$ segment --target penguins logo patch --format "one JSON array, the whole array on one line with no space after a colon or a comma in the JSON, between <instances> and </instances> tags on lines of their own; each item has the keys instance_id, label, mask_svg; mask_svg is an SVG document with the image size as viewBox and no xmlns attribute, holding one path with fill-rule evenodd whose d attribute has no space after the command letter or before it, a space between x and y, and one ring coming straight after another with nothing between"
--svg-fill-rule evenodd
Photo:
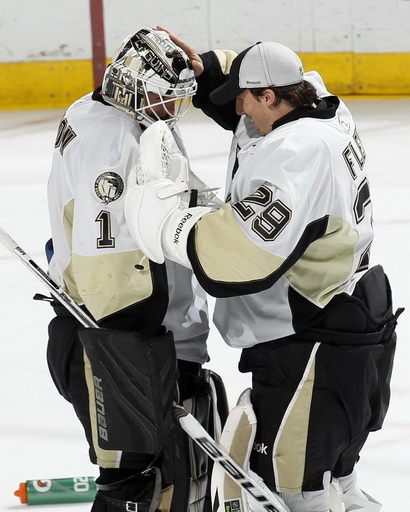
<instances>
[{"instance_id":1,"label":"penguins logo patch","mask_svg":"<svg viewBox=\"0 0 410 512\"><path fill-rule=\"evenodd\" d=\"M116 200L121 196L124 190L124 182L120 175L114 172L109 171L100 175L96 180L94 186L95 193L104 204L107 204Z\"/></svg>"}]
</instances>

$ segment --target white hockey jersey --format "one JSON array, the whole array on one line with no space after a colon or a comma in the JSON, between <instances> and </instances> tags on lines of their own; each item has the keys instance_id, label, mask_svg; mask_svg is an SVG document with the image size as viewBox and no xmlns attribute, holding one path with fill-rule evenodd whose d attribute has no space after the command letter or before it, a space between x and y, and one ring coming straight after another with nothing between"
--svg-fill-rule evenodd
<instances>
[{"instance_id":1,"label":"white hockey jersey","mask_svg":"<svg viewBox=\"0 0 410 512\"><path fill-rule=\"evenodd\" d=\"M273 131L264 137L255 138L255 134L246 127L246 117L241 118L235 132L234 148L239 144L241 148L237 155L231 154L232 173L228 176L227 191L228 203L219 211L204 215L191 232L188 244L188 253L193 269L206 291L217 297L214 321L225 340L231 346L246 347L291 335L309 328L310 322L339 294L351 294L357 282L368 267L369 250L373 237L369 183L365 168L365 153L350 112L338 98L330 96L317 74L306 76L315 86L322 100L316 109L297 109L275 123Z\"/></svg>"},{"instance_id":2,"label":"white hockey jersey","mask_svg":"<svg viewBox=\"0 0 410 512\"><path fill-rule=\"evenodd\" d=\"M155 334L161 323L174 333L178 358L203 364L208 358L206 343L209 330L206 295L190 270L169 261L163 266L148 261L132 240L124 219L123 205L128 175L138 158L141 127L136 121L102 101L97 92L85 96L69 107L60 124L56 140L51 173L48 185L48 201L54 251L49 267L50 276L79 303L84 305L98 322L117 318L109 327ZM177 143L181 146L180 137L176 134Z\"/></svg>"}]
</instances>

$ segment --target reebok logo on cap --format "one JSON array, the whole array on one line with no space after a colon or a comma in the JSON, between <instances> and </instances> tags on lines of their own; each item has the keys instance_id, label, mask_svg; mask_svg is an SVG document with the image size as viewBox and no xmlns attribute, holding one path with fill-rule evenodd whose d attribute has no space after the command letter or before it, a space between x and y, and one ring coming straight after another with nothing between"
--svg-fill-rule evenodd
<instances>
[{"instance_id":1,"label":"reebok logo on cap","mask_svg":"<svg viewBox=\"0 0 410 512\"><path fill-rule=\"evenodd\" d=\"M262 42L254 45L241 52L233 61L227 82L213 91L210 95L211 101L217 105L221 105L233 100L245 89L255 87L282 87L302 83L304 74L302 62L295 52L289 48L279 43L273 42Z\"/></svg>"}]
</instances>

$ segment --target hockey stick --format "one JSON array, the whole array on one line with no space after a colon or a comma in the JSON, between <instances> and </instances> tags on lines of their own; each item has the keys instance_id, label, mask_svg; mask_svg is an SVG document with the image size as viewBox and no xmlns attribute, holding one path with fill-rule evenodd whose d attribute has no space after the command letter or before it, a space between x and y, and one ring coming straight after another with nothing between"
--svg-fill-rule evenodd
<instances>
[{"instance_id":1,"label":"hockey stick","mask_svg":"<svg viewBox=\"0 0 410 512\"><path fill-rule=\"evenodd\" d=\"M174 405L174 415L182 428L214 462L218 463L233 481L245 491L251 498L251 508L252 512L261 512L265 511L274 512L289 512L289 510L279 497L272 492L258 475L252 471L247 472L215 441L195 418L182 407L178 405Z\"/></svg>"},{"instance_id":2,"label":"hockey stick","mask_svg":"<svg viewBox=\"0 0 410 512\"><path fill-rule=\"evenodd\" d=\"M4 247L17 256L29 270L37 276L49 289L52 296L57 300L80 322L86 327L99 327L75 302L60 286L51 279L49 275L40 268L26 253L0 226L0 241Z\"/></svg>"},{"instance_id":3,"label":"hockey stick","mask_svg":"<svg viewBox=\"0 0 410 512\"><path fill-rule=\"evenodd\" d=\"M180 405L174 405L174 417L192 440L196 442L199 446L214 462L218 463L227 474L243 489L250 495L256 506L253 508L254 512L289 512L277 496L268 489L260 478L254 472L246 473L223 449L208 433L196 419L196 418ZM37 276L49 290L52 296L56 299L86 328L99 328L98 324L78 306L76 302L41 269L9 235L0 227L0 241L4 247L17 256L29 270Z\"/></svg>"}]
</instances>

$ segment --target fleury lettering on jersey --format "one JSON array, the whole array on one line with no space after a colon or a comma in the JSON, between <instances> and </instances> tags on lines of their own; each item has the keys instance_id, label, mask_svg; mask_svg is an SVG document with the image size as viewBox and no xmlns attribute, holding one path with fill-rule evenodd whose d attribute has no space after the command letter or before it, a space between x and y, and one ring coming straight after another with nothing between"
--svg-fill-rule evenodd
<instances>
[{"instance_id":1,"label":"fleury lettering on jersey","mask_svg":"<svg viewBox=\"0 0 410 512\"><path fill-rule=\"evenodd\" d=\"M356 179L359 172L363 169L366 157L365 151L358 135L356 129L353 135L353 142L349 142L348 146L344 149L343 154L346 164L351 174L353 179ZM356 147L355 149L354 142Z\"/></svg>"}]
</instances>

